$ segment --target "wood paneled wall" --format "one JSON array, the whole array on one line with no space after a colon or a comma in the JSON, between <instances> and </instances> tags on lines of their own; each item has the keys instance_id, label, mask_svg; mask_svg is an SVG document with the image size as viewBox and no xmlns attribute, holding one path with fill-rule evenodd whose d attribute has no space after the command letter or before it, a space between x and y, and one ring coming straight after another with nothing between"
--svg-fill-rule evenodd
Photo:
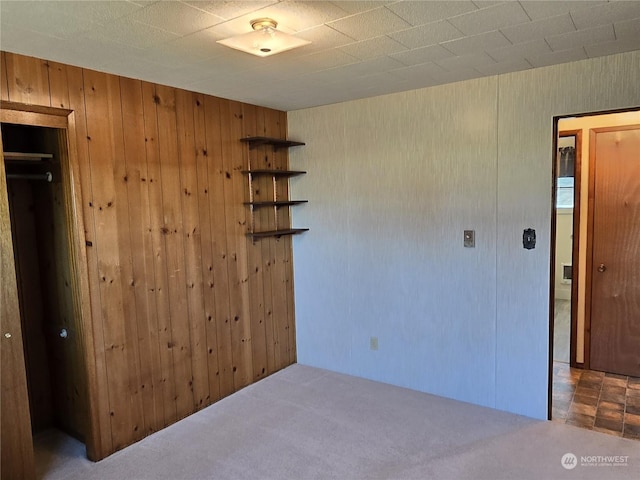
<instances>
[{"instance_id":1,"label":"wood paneled wall","mask_svg":"<svg viewBox=\"0 0 640 480\"><path fill-rule=\"evenodd\" d=\"M296 359L294 321L291 242L289 238L253 240L245 236L249 226L248 180L241 172L249 166L249 150L239 139L250 134L286 137L286 113L47 61L2 52L0 99L8 101L69 109L75 111L76 159L79 165L89 281L92 329L96 369L87 373L93 387L92 458L99 459L158 430L290 364ZM265 147L251 152L252 161L265 163L274 168L287 168L289 154L283 150L274 152Z\"/></svg>"}]
</instances>

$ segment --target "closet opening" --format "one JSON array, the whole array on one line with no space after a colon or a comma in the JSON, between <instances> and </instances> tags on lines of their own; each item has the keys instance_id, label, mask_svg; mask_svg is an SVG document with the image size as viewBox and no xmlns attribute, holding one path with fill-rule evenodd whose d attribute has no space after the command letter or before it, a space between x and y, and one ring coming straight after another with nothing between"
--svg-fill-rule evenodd
<instances>
[{"instance_id":1,"label":"closet opening","mask_svg":"<svg viewBox=\"0 0 640 480\"><path fill-rule=\"evenodd\" d=\"M2 143L17 285L32 434L36 444L56 442L57 433L61 431L84 443L89 431L89 417L81 316L76 305L74 290L76 285L72 243L70 237L68 200L65 196L64 173L61 157L66 148L66 131L62 129L2 123ZM75 455L85 455L85 449L82 445Z\"/></svg>"}]
</instances>

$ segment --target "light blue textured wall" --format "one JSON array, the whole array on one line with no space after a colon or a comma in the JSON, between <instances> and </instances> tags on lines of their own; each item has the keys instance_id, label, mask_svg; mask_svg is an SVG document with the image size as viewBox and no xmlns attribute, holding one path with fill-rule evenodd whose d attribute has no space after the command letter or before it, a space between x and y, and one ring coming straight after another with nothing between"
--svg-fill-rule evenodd
<instances>
[{"instance_id":1,"label":"light blue textured wall","mask_svg":"<svg viewBox=\"0 0 640 480\"><path fill-rule=\"evenodd\" d=\"M552 142L553 115L626 107L640 104L640 56L638 52L303 110L288 113L289 137L308 144L291 150L291 168L308 170L308 174L291 180L292 198L306 198L310 202L294 210L294 225L312 229L293 240L298 362L540 418L546 418L548 359L548 323ZM522 228L537 228L539 246L530 252L522 248ZM476 230L476 249L463 248L464 229ZM378 336L379 350L370 350L369 339Z\"/></svg>"}]
</instances>

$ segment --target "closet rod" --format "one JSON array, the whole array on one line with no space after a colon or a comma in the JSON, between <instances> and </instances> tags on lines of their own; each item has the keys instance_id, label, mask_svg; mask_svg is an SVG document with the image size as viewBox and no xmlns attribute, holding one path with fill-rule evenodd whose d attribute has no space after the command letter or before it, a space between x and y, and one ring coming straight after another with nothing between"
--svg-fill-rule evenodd
<instances>
[{"instance_id":1,"label":"closet rod","mask_svg":"<svg viewBox=\"0 0 640 480\"><path fill-rule=\"evenodd\" d=\"M16 179L37 180L41 180L49 182L53 182L53 177L51 172L47 172L43 173L27 174L9 173L6 173L7 179Z\"/></svg>"}]
</instances>

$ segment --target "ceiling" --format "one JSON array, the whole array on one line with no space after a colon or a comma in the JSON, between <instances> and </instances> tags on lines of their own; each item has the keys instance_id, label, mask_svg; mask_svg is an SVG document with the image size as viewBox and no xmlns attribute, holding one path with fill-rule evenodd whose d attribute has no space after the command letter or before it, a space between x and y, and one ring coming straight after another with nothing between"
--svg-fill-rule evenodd
<instances>
[{"instance_id":1,"label":"ceiling","mask_svg":"<svg viewBox=\"0 0 640 480\"><path fill-rule=\"evenodd\" d=\"M274 1L23 1L0 0L0 49L37 57L287 111L493 75L640 49L640 1ZM251 31L250 20L268 16L279 22L278 28L313 42L305 47L264 58L257 57L218 45L216 40Z\"/></svg>"}]
</instances>

